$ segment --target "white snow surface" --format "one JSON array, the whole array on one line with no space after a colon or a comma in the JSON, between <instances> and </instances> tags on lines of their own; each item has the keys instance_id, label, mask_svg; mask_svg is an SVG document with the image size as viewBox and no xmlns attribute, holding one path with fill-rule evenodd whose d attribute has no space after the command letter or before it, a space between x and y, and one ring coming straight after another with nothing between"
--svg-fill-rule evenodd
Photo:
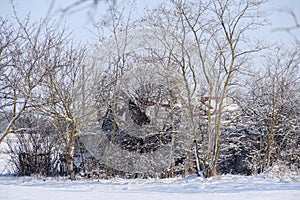
<instances>
[{"instance_id":1,"label":"white snow surface","mask_svg":"<svg viewBox=\"0 0 300 200\"><path fill-rule=\"evenodd\" d=\"M205 179L194 176L191 176L184 179L180 178L168 179L121 179L117 178L105 180L93 180L79 179L75 181L70 181L65 178L50 178L28 177L18 177L1 175L0 178L0 200L34 200L51 199L55 200L60 199L70 200L97 199L107 199L111 200L116 199L131 199L141 199L145 200L149 199L167 199L180 200L184 199L227 200L253 199L258 200L294 200L299 199L300 193L300 176L285 178L267 178L263 176L248 176L250 177L228 175Z\"/></svg>"}]
</instances>

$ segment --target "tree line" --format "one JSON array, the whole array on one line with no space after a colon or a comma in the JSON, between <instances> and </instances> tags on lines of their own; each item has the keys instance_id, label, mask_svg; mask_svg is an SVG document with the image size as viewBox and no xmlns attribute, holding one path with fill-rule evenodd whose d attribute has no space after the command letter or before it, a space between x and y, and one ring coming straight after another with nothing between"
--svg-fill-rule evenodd
<instances>
[{"instance_id":1,"label":"tree line","mask_svg":"<svg viewBox=\"0 0 300 200\"><path fill-rule=\"evenodd\" d=\"M106 174L117 175L145 173L149 175L158 174L162 177L171 177L179 174L183 176L193 173L206 177L214 176L220 173L254 174L263 172L276 164L284 164L295 170L299 169L299 61L299 50L297 45L287 48L277 45L264 44L249 39L250 31L266 26L260 8L266 1L262 0L228 1L183 1L171 0L155 8L147 11L144 16L137 19L133 17L133 7L118 8L116 3L108 3L107 16L94 25L98 40L91 44L79 45L73 41L70 33L63 27L58 27L49 20L32 23L29 18L21 19L15 14L15 20L1 17L0 26L0 103L1 131L0 145L5 140L9 144L10 154L16 170L21 175L40 173L44 175L67 175L73 180L79 171L104 169ZM144 166L158 161L157 157L164 162L158 167L145 172ZM106 135L104 139L98 135L91 139L85 133L100 133ZM10 142L8 136L13 134L18 138ZM101 154L98 150L109 151L114 152L109 154ZM139 165L132 164L134 159L139 160ZM233 104L239 109L230 109ZM166 168L160 169L167 162Z\"/></svg>"}]
</instances>

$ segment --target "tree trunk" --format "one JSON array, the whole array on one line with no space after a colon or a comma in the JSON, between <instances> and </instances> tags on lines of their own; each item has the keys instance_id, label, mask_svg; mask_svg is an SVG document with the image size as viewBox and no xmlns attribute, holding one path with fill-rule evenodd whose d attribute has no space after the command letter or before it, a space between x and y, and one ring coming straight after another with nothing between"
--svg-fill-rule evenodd
<instances>
[{"instance_id":1,"label":"tree trunk","mask_svg":"<svg viewBox=\"0 0 300 200\"><path fill-rule=\"evenodd\" d=\"M207 169L206 175L206 178L212 177L217 175L217 166L216 165L212 167L214 168L210 169L211 168Z\"/></svg>"},{"instance_id":2,"label":"tree trunk","mask_svg":"<svg viewBox=\"0 0 300 200\"><path fill-rule=\"evenodd\" d=\"M76 178L75 179L74 161L74 149L76 133L76 124L75 122L71 122L68 129L66 133L67 151L67 163L69 179L71 180L75 180Z\"/></svg>"}]
</instances>

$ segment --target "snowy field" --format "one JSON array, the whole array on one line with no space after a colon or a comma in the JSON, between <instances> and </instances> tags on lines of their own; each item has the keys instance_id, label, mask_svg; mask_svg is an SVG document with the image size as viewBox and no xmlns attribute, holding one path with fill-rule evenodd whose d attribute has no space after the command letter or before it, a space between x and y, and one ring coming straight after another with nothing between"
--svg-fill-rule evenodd
<instances>
[{"instance_id":1,"label":"snowy field","mask_svg":"<svg viewBox=\"0 0 300 200\"><path fill-rule=\"evenodd\" d=\"M179 178L175 179L140 179L130 180L120 179L98 180L77 180L72 182L66 179L50 178L45 179L39 178L6 176L2 175L0 178L0 200L35 200L50 199L57 200L62 198L66 200L70 199L74 200L93 199L107 199L111 200L116 199L120 200L123 199L169 199L180 200L184 199L227 200L253 199L260 200L272 199L273 200L298 200L300 196L300 177L286 178L273 178L271 179L260 176L256 177L232 176L222 176L208 179L204 179L193 176L183 179Z\"/></svg>"}]
</instances>

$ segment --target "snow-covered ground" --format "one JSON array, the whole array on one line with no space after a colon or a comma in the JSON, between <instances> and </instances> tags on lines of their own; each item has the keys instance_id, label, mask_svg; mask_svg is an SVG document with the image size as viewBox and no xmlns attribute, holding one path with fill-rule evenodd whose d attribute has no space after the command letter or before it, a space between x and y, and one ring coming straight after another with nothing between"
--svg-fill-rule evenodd
<instances>
[{"instance_id":1,"label":"snow-covered ground","mask_svg":"<svg viewBox=\"0 0 300 200\"><path fill-rule=\"evenodd\" d=\"M193 176L183 179L179 178L173 179L141 179L129 180L121 179L97 180L81 180L71 181L60 178L40 178L26 177L0 176L0 200L18 200L22 199L27 200L40 199L70 199L74 200L91 199L107 199L111 200L116 199L169 199L202 199L211 200L216 199L221 200L260 199L264 200L268 199L277 200L294 200L299 199L300 193L300 177L286 178L274 178L270 179L262 176L253 176L249 177L239 176L222 176L208 179L204 179Z\"/></svg>"}]
</instances>

